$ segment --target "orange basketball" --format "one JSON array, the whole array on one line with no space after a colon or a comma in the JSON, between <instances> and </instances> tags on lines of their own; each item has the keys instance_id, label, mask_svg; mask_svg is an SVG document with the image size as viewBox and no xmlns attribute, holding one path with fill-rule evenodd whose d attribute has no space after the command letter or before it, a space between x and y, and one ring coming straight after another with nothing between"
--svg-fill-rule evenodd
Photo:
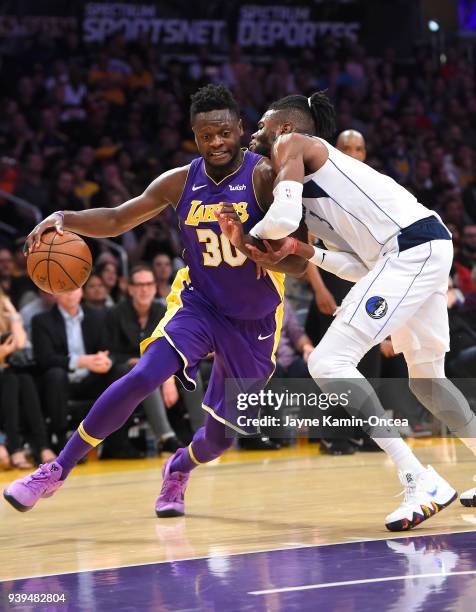
<instances>
[{"instance_id":1,"label":"orange basketball","mask_svg":"<svg viewBox=\"0 0 476 612\"><path fill-rule=\"evenodd\" d=\"M29 276L38 287L44 291L53 294L58 294L74 290L81 287L89 277L92 266L92 258L91 253L87 245L81 237L66 230L62 236L53 230L49 230L42 235L40 247L34 250L27 258L27 268Z\"/></svg>"}]
</instances>

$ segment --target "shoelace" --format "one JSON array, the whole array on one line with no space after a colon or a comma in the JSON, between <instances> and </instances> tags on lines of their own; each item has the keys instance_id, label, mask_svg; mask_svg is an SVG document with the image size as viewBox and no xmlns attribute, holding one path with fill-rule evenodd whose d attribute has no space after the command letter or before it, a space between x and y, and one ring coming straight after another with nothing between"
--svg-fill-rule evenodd
<instances>
[{"instance_id":1,"label":"shoelace","mask_svg":"<svg viewBox=\"0 0 476 612\"><path fill-rule=\"evenodd\" d=\"M404 486L406 487L399 493L394 497L399 497L403 495L404 495L404 499L403 504L409 504L413 503L413 499L416 493L416 483L410 483Z\"/></svg>"},{"instance_id":2,"label":"shoelace","mask_svg":"<svg viewBox=\"0 0 476 612\"><path fill-rule=\"evenodd\" d=\"M169 479L163 483L161 491L160 497L165 496L169 497L169 501L174 501L180 498L181 501L181 494L183 490L184 479Z\"/></svg>"},{"instance_id":3,"label":"shoelace","mask_svg":"<svg viewBox=\"0 0 476 612\"><path fill-rule=\"evenodd\" d=\"M28 478L28 483L33 483L31 482L38 481L35 484L41 485L47 479L50 474L50 470L48 468L48 464L40 464L39 469L30 475L29 480Z\"/></svg>"}]
</instances>

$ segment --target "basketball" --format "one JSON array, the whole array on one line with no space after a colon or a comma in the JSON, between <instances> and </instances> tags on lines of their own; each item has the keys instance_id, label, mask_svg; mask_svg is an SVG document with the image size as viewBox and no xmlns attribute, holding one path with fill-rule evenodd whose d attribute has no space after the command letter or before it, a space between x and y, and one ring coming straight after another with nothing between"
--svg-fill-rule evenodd
<instances>
[{"instance_id":1,"label":"basketball","mask_svg":"<svg viewBox=\"0 0 476 612\"><path fill-rule=\"evenodd\" d=\"M27 266L28 274L33 281L41 290L53 294L65 293L81 287L89 277L92 266L92 258L91 253L87 245L81 237L71 232L65 230L62 236L52 229L42 234L40 247L32 252L27 259Z\"/></svg>"}]
</instances>

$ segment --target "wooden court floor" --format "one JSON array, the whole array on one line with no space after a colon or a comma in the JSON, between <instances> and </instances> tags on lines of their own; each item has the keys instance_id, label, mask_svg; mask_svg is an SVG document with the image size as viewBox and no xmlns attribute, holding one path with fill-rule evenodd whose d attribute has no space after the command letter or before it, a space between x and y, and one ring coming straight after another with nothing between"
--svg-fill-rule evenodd
<instances>
[{"instance_id":1,"label":"wooden court floor","mask_svg":"<svg viewBox=\"0 0 476 612\"><path fill-rule=\"evenodd\" d=\"M396 537L385 530L384 517L400 503L402 498L395 496L402 490L393 466L383 453L360 453L347 457L330 457L319 454L318 445L307 445L271 452L246 452L230 451L220 460L194 470L186 496L187 517L160 520L155 517L154 502L160 488L160 469L164 459L150 459L131 461L94 461L78 467L61 490L52 499L44 500L33 510L24 514L16 512L2 499L0 510L0 580L5 580L130 565L269 550ZM463 446L450 440L418 442L417 452L421 460L432 465L460 491L472 487L476 463ZM456 503L415 530L411 534L429 535L476 530L476 512ZM18 476L18 472L0 472L1 485Z\"/></svg>"}]
</instances>

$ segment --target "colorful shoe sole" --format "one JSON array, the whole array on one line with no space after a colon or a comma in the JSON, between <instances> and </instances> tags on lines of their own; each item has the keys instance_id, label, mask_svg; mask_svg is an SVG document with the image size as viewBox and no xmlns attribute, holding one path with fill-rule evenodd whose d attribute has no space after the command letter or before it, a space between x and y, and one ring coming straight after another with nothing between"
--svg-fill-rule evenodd
<instances>
[{"instance_id":1,"label":"colorful shoe sole","mask_svg":"<svg viewBox=\"0 0 476 612\"><path fill-rule=\"evenodd\" d=\"M394 532L408 531L412 529L446 508L457 499L458 495L456 492L449 501L444 504L437 504L436 502L432 502L432 508L425 506L421 506L424 516L414 513L414 514L411 520L405 519L386 524L386 527L389 531Z\"/></svg>"}]
</instances>

